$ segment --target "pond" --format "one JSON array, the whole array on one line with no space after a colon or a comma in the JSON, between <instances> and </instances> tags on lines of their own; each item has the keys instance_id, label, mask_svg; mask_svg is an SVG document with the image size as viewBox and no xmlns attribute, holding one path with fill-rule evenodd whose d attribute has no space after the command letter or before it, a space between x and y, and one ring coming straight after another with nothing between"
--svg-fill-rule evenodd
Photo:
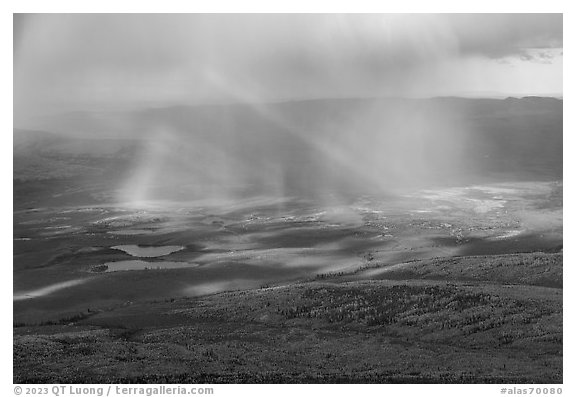
<instances>
[{"instance_id":1,"label":"pond","mask_svg":"<svg viewBox=\"0 0 576 397\"><path fill-rule=\"evenodd\" d=\"M170 269L190 268L200 266L195 263L184 262L168 261L149 262L141 260L124 260L126 261L109 262L91 269L95 272L113 272L124 271L147 270Z\"/></svg>"},{"instance_id":2,"label":"pond","mask_svg":"<svg viewBox=\"0 0 576 397\"><path fill-rule=\"evenodd\" d=\"M128 254L135 257L148 258L158 257L167 255L184 249L184 246L150 246L128 245L120 245L116 246L113 246L110 248L123 251Z\"/></svg>"}]
</instances>

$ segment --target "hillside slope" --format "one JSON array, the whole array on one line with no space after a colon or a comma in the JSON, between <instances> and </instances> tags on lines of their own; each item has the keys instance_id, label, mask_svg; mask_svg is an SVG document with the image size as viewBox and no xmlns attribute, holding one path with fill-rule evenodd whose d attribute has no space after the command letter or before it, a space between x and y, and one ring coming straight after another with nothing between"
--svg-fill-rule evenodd
<instances>
[{"instance_id":1,"label":"hillside slope","mask_svg":"<svg viewBox=\"0 0 576 397\"><path fill-rule=\"evenodd\" d=\"M528 285L539 273L538 263L548 267L551 274L561 275L562 259L558 254L525 254L518 265L527 277L512 285L495 273L482 271L487 258L455 258L442 272L449 281L412 279L347 281L341 277L282 286L219 294L195 298L133 304L102 312L87 312L61 323L14 328L14 383L52 382L175 383L202 382L215 383L264 382L493 383L562 383L562 288ZM459 264L478 274L475 280L461 275ZM518 261L503 256L493 262Z\"/></svg>"}]
</instances>

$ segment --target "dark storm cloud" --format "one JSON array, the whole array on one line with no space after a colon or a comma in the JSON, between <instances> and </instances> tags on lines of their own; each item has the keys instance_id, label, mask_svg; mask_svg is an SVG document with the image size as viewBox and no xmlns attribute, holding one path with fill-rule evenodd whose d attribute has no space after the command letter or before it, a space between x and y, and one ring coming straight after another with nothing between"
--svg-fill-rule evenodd
<instances>
[{"instance_id":1,"label":"dark storm cloud","mask_svg":"<svg viewBox=\"0 0 576 397\"><path fill-rule=\"evenodd\" d=\"M462 54L478 55L496 59L511 56L519 57L525 60L534 60L534 57L527 56L526 49L531 48L561 48L563 44L563 23L562 14L456 14L444 16L458 39L459 49Z\"/></svg>"},{"instance_id":2,"label":"dark storm cloud","mask_svg":"<svg viewBox=\"0 0 576 397\"><path fill-rule=\"evenodd\" d=\"M23 34L26 30L29 21L32 14L13 14L13 52L15 57L17 56L18 50L20 46Z\"/></svg>"},{"instance_id":3,"label":"dark storm cloud","mask_svg":"<svg viewBox=\"0 0 576 397\"><path fill-rule=\"evenodd\" d=\"M112 103L143 101L193 101L236 100L257 101L273 99L330 96L437 94L449 87L463 90L457 85L466 79L466 73L453 64L467 58L502 59L513 57L527 62L548 60L547 48L562 47L562 16L557 14L520 15L516 14L416 14L412 15L380 14L46 14L15 17L15 97L17 113L25 109L78 106L84 103ZM533 48L539 48L540 53L529 52Z\"/></svg>"}]
</instances>

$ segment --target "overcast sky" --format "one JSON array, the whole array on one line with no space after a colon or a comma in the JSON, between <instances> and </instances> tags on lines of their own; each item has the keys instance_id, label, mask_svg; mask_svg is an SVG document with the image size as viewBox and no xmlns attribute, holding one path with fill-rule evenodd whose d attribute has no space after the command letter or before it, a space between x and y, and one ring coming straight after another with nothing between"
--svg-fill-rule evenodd
<instances>
[{"instance_id":1,"label":"overcast sky","mask_svg":"<svg viewBox=\"0 0 576 397\"><path fill-rule=\"evenodd\" d=\"M116 14L48 14L14 16L14 95L16 120L37 114L82 109L113 108L146 104L207 103L226 101L267 101L281 99L320 97L477 95L482 96L509 95L562 95L562 16L558 14L426 14L410 15L388 14L153 14L143 15Z\"/></svg>"}]
</instances>

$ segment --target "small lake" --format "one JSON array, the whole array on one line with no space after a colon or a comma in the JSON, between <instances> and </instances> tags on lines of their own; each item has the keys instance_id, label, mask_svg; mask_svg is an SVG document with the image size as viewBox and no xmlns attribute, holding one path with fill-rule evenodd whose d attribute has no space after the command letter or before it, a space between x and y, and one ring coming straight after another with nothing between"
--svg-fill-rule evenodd
<instances>
[{"instance_id":1,"label":"small lake","mask_svg":"<svg viewBox=\"0 0 576 397\"><path fill-rule=\"evenodd\" d=\"M158 257L167 255L184 249L184 246L150 246L128 245L120 245L116 246L113 246L110 248L123 251L128 254L135 257L148 258Z\"/></svg>"},{"instance_id":2,"label":"small lake","mask_svg":"<svg viewBox=\"0 0 576 397\"><path fill-rule=\"evenodd\" d=\"M150 262L140 260L128 260L124 261L121 261L105 263L104 265L99 266L97 271L106 272L130 271L141 270L147 270L170 269L190 268L199 266L195 263L181 262L170 261Z\"/></svg>"}]
</instances>

